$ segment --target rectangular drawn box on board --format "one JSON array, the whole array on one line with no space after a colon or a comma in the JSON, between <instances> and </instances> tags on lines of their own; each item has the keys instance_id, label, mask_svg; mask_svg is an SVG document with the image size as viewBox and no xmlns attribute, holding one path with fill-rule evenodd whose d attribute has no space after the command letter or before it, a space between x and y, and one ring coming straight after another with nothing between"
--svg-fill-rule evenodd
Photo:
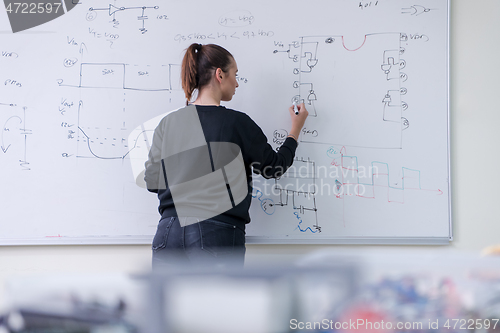
<instances>
[{"instance_id":1,"label":"rectangular drawn box on board","mask_svg":"<svg viewBox=\"0 0 500 333\"><path fill-rule=\"evenodd\" d=\"M124 88L125 72L125 64L87 63L82 63L80 69L80 87L93 88L113 88L122 89Z\"/></svg>"}]
</instances>

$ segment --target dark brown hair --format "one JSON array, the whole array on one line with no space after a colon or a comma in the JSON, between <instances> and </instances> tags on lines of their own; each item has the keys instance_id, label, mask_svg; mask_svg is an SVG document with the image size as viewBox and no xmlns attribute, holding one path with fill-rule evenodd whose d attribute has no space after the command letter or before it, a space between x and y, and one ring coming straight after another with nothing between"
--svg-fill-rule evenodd
<instances>
[{"instance_id":1,"label":"dark brown hair","mask_svg":"<svg viewBox=\"0 0 500 333\"><path fill-rule=\"evenodd\" d=\"M192 94L195 89L201 90L200 89L209 83L215 70L220 67L226 73L229 67L233 58L230 52L220 46L213 44L208 44L204 45L196 43L192 43L186 50L182 63L181 76L183 89L187 100L186 105L191 100Z\"/></svg>"}]
</instances>

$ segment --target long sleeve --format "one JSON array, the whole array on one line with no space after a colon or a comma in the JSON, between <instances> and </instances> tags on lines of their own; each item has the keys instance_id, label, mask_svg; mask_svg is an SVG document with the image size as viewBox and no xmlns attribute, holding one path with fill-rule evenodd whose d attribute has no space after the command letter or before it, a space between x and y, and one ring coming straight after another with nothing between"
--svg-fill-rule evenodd
<instances>
[{"instance_id":1,"label":"long sleeve","mask_svg":"<svg viewBox=\"0 0 500 333\"><path fill-rule=\"evenodd\" d=\"M251 140L247 143L245 148L249 157L250 166L253 167L253 172L262 176L267 179L274 178L278 178L282 176L292 164L298 143L292 138L288 137L280 148L278 152L274 151L272 147L268 142L266 137L260 127L248 117L249 123L247 131L251 133L245 133Z\"/></svg>"}]
</instances>

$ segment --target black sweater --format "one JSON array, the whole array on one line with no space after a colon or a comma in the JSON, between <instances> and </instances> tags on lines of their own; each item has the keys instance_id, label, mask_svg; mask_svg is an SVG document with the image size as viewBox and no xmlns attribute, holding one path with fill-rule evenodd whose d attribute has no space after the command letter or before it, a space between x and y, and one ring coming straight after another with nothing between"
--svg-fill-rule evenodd
<instances>
[{"instance_id":1,"label":"black sweater","mask_svg":"<svg viewBox=\"0 0 500 333\"><path fill-rule=\"evenodd\" d=\"M213 218L217 220L240 226L250 222L249 210L252 197L252 167L254 173L262 175L266 179L280 177L292 164L297 144L293 138L287 138L277 153L274 151L267 141L266 137L261 129L249 116L244 113L220 106L201 106L197 105L196 109L206 142L229 142L238 145L242 154L246 173L248 188L248 193L245 199L231 209ZM149 191L158 193L160 214L164 217L169 216L177 216L172 196L166 180L161 176L162 170L162 149L172 141L166 128L173 125L167 125L172 118L168 115L162 119L155 131L153 142L149 155L149 159L146 163L145 180ZM189 127L189 124L176 124L176 126L185 126ZM182 108L173 112L183 112ZM158 184L160 179L163 184Z\"/></svg>"}]
</instances>

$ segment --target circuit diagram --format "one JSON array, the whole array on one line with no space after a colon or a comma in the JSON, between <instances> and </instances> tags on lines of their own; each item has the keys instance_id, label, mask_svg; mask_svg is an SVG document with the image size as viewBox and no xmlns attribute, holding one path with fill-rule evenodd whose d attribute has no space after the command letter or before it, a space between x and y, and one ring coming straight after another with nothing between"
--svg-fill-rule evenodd
<instances>
[{"instance_id":1,"label":"circuit diagram","mask_svg":"<svg viewBox=\"0 0 500 333\"><path fill-rule=\"evenodd\" d=\"M329 144L356 147L402 149L402 131L409 127L409 121L403 113L409 106L403 99L408 90L403 86L408 77L403 71L407 64L402 55L406 52L401 43L407 36L399 33L378 33L365 35L360 44L351 45L345 36L339 35L300 37L298 41L289 44L287 49L275 50L275 53L285 53L294 64L293 72L296 77L293 86L297 93L292 97L292 101L305 104L309 112L308 126L312 130L301 138L302 142ZM355 99L337 93L346 89L355 91L359 98ZM317 128L323 123L333 124L331 131Z\"/></svg>"},{"instance_id":2,"label":"circuit diagram","mask_svg":"<svg viewBox=\"0 0 500 333\"><path fill-rule=\"evenodd\" d=\"M297 190L301 186L292 186L286 181L297 180L297 174L293 171L296 163L305 162L297 159L291 169L274 184L278 194L272 208L291 207L294 213L304 215L306 211L315 212L321 218L325 203L335 207L340 221L346 226L346 221L353 221L359 206L371 206L375 202L384 207L408 204L408 197L413 198L417 195L424 200L444 194L440 188L422 188L421 171L417 168L411 168L404 165L390 166L392 159L367 160L366 153L376 151L398 152L404 149L404 131L410 128L409 113L409 104L405 101L408 93L407 83L410 79L406 72L408 63L405 59L409 51L407 47L409 39L429 41L429 37L424 35L400 33L370 33L356 39L348 36L334 34L330 35L303 36L290 43L275 43L274 55L287 59L294 78L290 84L294 92L289 101L297 104L304 103L309 113L308 118L298 141L314 151L326 146L329 160L324 160L319 156L313 154L315 162L308 158L314 172L300 175L314 180L316 191ZM302 224L306 220L312 221L309 232L315 229L321 231L316 218L298 216ZM285 135L284 130L274 132L275 143L281 144ZM415 6L411 15L430 12ZM300 198L311 198L307 204L301 204ZM321 170L327 170L328 176L321 176ZM347 154L348 149L353 153Z\"/></svg>"},{"instance_id":3,"label":"circuit diagram","mask_svg":"<svg viewBox=\"0 0 500 333\"><path fill-rule=\"evenodd\" d=\"M117 18L117 14L121 13L125 11L134 11L141 14L136 18L140 23L139 31L144 34L148 31L146 28L146 21L150 18L147 16L147 12L153 10L158 10L160 6L146 6L128 7L122 6L118 7L112 4L109 4L108 7L98 8L94 7L90 7L86 16L87 21L94 21L97 17L99 12L106 14L111 18L110 22L114 28L118 28L121 23Z\"/></svg>"},{"instance_id":4,"label":"circuit diagram","mask_svg":"<svg viewBox=\"0 0 500 333\"><path fill-rule=\"evenodd\" d=\"M271 191L272 195L264 197L264 193L260 190L254 191L253 197L258 200L263 211L268 215L272 215L278 210L285 208L290 209L293 214L292 219L297 229L302 233L321 233L321 227L318 222L317 208L316 203L317 188L316 179L316 166L315 162L309 159L299 158L295 158L292 166L279 178L275 180Z\"/></svg>"}]
</instances>

